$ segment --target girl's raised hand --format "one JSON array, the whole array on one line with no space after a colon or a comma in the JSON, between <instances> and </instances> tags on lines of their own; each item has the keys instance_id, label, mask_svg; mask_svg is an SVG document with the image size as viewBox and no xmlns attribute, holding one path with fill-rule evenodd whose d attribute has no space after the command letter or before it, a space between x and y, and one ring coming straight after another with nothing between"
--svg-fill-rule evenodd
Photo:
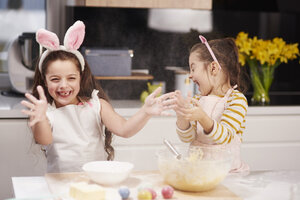
<instances>
[{"instance_id":1,"label":"girl's raised hand","mask_svg":"<svg viewBox=\"0 0 300 200\"><path fill-rule=\"evenodd\" d=\"M39 122L47 119L46 114L47 108L48 106L47 105L48 103L42 87L41 86L37 86L37 90L39 94L39 99L36 98L32 95L28 93L25 94L25 97L30 101L24 101L26 100L21 101L21 104L27 107L30 110L27 110L23 109L22 112L30 117L29 124L30 128L31 127L37 123Z\"/></svg>"},{"instance_id":2,"label":"girl's raised hand","mask_svg":"<svg viewBox=\"0 0 300 200\"><path fill-rule=\"evenodd\" d=\"M172 115L164 111L171 109L172 109L172 105L173 103L172 99L174 95L174 92L167 93L157 97L163 88L159 87L149 95L145 100L144 106L145 112L149 115L162 115L167 116Z\"/></svg>"},{"instance_id":3,"label":"girl's raised hand","mask_svg":"<svg viewBox=\"0 0 300 200\"><path fill-rule=\"evenodd\" d=\"M190 108L185 109L184 114L184 118L190 121L200 121L198 120L202 121L202 118L206 115L199 102L199 101L193 98L191 98L192 106L188 107Z\"/></svg>"},{"instance_id":4,"label":"girl's raised hand","mask_svg":"<svg viewBox=\"0 0 300 200\"><path fill-rule=\"evenodd\" d=\"M174 111L175 111L178 118L181 118L190 121L200 120L203 116L204 111L203 110L201 106L197 100L191 97L191 96L190 92L186 98L185 98L182 96L180 91L175 91L176 105L175 107L174 105Z\"/></svg>"},{"instance_id":5,"label":"girl's raised hand","mask_svg":"<svg viewBox=\"0 0 300 200\"><path fill-rule=\"evenodd\" d=\"M177 117L181 118L185 118L184 116L186 112L187 109L191 107L191 94L189 93L187 97L183 97L181 93L181 91L177 90L175 92L175 105L173 107L175 108L173 108L176 113Z\"/></svg>"}]
</instances>

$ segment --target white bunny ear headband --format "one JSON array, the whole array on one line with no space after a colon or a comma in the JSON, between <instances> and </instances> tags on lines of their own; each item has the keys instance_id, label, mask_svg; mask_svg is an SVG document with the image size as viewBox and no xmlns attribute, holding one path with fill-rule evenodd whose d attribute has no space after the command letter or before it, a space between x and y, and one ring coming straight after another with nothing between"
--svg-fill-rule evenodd
<instances>
[{"instance_id":1,"label":"white bunny ear headband","mask_svg":"<svg viewBox=\"0 0 300 200\"><path fill-rule=\"evenodd\" d=\"M61 50L72 53L77 57L80 63L82 72L84 69L84 59L81 53L77 50L83 42L85 34L85 26L83 22L81 21L76 21L67 31L64 38L64 44L63 46L59 44L59 40L56 34L52 32L48 31L44 29L39 29L36 33L36 41L43 47L47 49L47 50L43 52L40 58L38 66L41 73L41 70L42 64L44 60L50 52L55 51Z\"/></svg>"}]
</instances>

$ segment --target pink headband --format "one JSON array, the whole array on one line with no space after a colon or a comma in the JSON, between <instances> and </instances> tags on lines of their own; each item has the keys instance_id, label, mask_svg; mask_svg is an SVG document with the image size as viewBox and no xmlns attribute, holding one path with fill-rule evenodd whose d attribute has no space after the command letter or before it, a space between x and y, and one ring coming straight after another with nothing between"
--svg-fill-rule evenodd
<instances>
[{"instance_id":1,"label":"pink headband","mask_svg":"<svg viewBox=\"0 0 300 200\"><path fill-rule=\"evenodd\" d=\"M204 43L211 55L214 61L219 65L219 69L221 69L221 65L220 64L215 56L215 55L212 50L207 41L205 37L201 35L199 35L199 37L202 43Z\"/></svg>"},{"instance_id":2,"label":"pink headband","mask_svg":"<svg viewBox=\"0 0 300 200\"><path fill-rule=\"evenodd\" d=\"M61 50L72 53L77 57L80 63L82 72L84 69L84 63L85 65L84 59L82 55L78 50L84 39L85 33L85 26L83 22L81 21L76 21L67 31L64 38L64 45L59 45L59 40L56 34L52 32L48 31L44 29L39 29L36 33L36 41L43 47L47 49L41 56L40 59L38 66L41 73L41 67L44 60L49 54L50 52L55 51Z\"/></svg>"}]
</instances>

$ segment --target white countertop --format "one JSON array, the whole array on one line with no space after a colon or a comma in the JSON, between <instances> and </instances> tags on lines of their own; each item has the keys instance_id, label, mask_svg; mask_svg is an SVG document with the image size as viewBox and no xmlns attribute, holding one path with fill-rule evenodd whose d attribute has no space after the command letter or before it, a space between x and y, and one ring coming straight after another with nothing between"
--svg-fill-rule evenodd
<instances>
[{"instance_id":1,"label":"white countertop","mask_svg":"<svg viewBox=\"0 0 300 200\"><path fill-rule=\"evenodd\" d=\"M298 106L249 106L247 116L271 115L300 115L300 105ZM9 97L0 95L0 118L28 118L20 112L24 107L19 103L25 98L15 97ZM131 116L137 112L142 105L142 103L138 100L112 100L111 103L117 113L121 115L126 117ZM175 116L175 112L171 112L174 116Z\"/></svg>"},{"instance_id":2,"label":"white countertop","mask_svg":"<svg viewBox=\"0 0 300 200\"><path fill-rule=\"evenodd\" d=\"M249 106L248 109L247 115L251 116L260 115L299 115L300 113L300 105L298 106ZM129 113L131 115L138 111L138 110L142 105L142 103L138 100L114 100L111 102L116 111L120 114L126 117Z\"/></svg>"},{"instance_id":3,"label":"white countertop","mask_svg":"<svg viewBox=\"0 0 300 200\"><path fill-rule=\"evenodd\" d=\"M26 116L25 115L21 113L21 109L23 109L23 107L20 103L23 98L15 97L10 97L0 94L0 118L26 118Z\"/></svg>"},{"instance_id":4,"label":"white countertop","mask_svg":"<svg viewBox=\"0 0 300 200\"><path fill-rule=\"evenodd\" d=\"M230 175L224 180L222 184L237 195L242 198L246 200L300 200L300 171L264 171L258 172L251 172L248 176ZM12 177L13 187L16 199L26 198L49 199L52 195L48 189L48 187L44 177Z\"/></svg>"}]
</instances>

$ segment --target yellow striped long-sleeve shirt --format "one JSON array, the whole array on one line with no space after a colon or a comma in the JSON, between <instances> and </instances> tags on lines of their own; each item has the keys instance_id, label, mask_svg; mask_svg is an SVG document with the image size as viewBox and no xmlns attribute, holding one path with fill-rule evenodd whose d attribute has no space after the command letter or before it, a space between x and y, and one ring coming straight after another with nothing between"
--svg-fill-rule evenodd
<instances>
[{"instance_id":1,"label":"yellow striped long-sleeve shirt","mask_svg":"<svg viewBox=\"0 0 300 200\"><path fill-rule=\"evenodd\" d=\"M233 137L238 136L242 141L242 135L245 129L245 117L247 112L248 106L247 100L245 96L240 92L238 90L234 90L230 95L227 100L225 107L226 108L223 113L220 120L213 119L214 121L213 128L211 132L206 134L206 136L212 139L215 143L220 144L227 144L232 141ZM196 137L196 123L191 123L190 129L184 130L180 130L177 126L177 132L180 139L184 142L192 142Z\"/></svg>"}]
</instances>

